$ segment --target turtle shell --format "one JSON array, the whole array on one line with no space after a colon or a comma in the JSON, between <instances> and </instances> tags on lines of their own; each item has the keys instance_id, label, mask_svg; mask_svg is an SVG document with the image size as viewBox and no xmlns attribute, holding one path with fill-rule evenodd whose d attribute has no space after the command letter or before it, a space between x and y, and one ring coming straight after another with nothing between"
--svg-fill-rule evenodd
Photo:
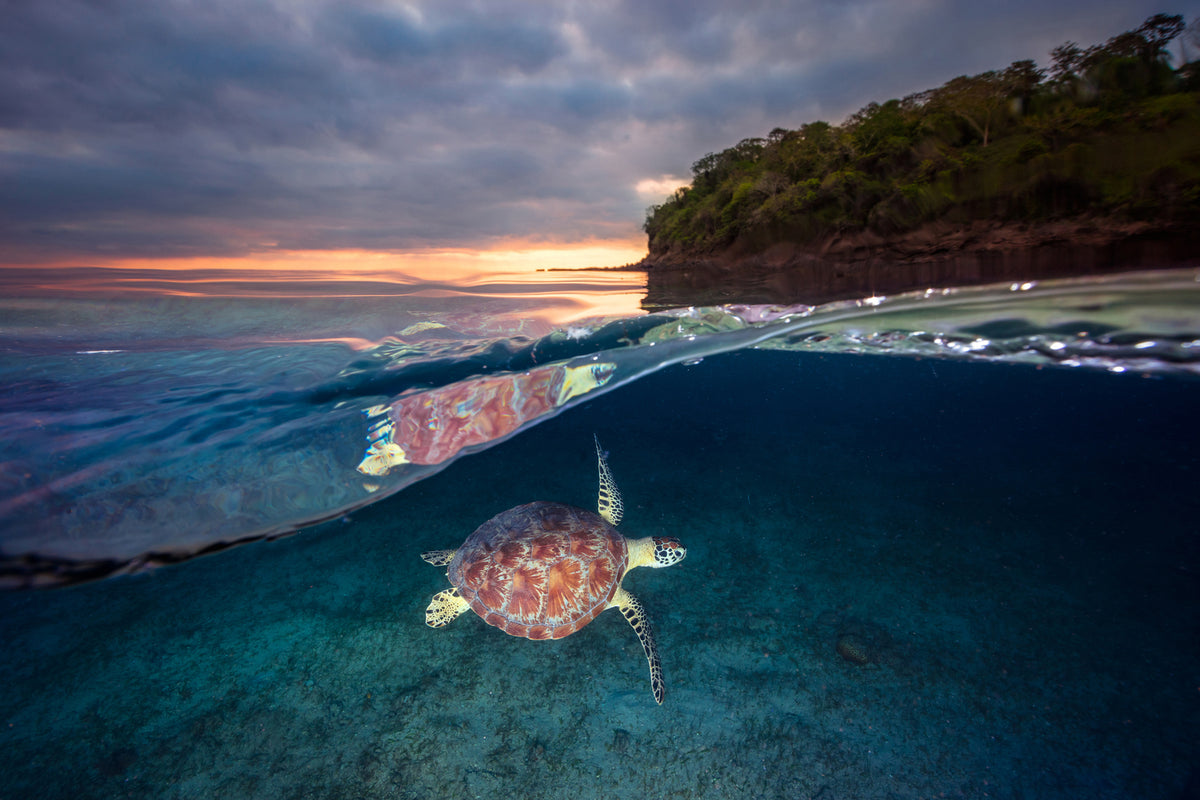
<instances>
[{"instance_id":1,"label":"turtle shell","mask_svg":"<svg viewBox=\"0 0 1200 800\"><path fill-rule=\"evenodd\" d=\"M504 511L477 528L457 551L448 568L448 578L480 618L512 635L535 639L558 639L580 630L606 608L618 588L629 561L625 537L598 514L559 503L535 502Z\"/></svg>"}]
</instances>

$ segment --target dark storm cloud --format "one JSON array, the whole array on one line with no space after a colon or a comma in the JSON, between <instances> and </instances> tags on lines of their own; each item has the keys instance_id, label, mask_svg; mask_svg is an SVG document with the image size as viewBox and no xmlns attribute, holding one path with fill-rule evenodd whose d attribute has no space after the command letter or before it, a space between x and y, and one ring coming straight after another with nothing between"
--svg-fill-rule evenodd
<instances>
[{"instance_id":1,"label":"dark storm cloud","mask_svg":"<svg viewBox=\"0 0 1200 800\"><path fill-rule=\"evenodd\" d=\"M232 254L265 247L361 247L391 249L488 245L506 237L559 241L635 235L646 201L633 189L640 180L685 174L702 154L781 126L791 127L820 118L837 122L870 100L884 100L1027 57L1046 63L1047 50L1067 39L1089 44L1136 25L1160 8L1156 4L904 2L888 0L810 0L806 2L687 0L614 0L582 3L500 0L491 3L243 0L0 0L0 257L8 260L116 255Z\"/></svg>"},{"instance_id":2,"label":"dark storm cloud","mask_svg":"<svg viewBox=\"0 0 1200 800\"><path fill-rule=\"evenodd\" d=\"M332 33L338 46L348 53L374 60L387 67L424 65L417 74L435 73L454 74L465 71L497 70L530 73L538 71L562 52L562 43L552 31L519 21L499 20L460 13L454 17L429 27L411 16L386 11L380 8L368 8L337 4L326 9L319 19L327 33Z\"/></svg>"}]
</instances>

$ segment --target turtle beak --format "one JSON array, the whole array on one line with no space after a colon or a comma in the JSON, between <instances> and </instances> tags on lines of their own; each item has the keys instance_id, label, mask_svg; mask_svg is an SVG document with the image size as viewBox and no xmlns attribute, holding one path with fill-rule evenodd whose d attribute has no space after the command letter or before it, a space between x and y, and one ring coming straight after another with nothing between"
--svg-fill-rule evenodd
<instances>
[{"instance_id":1,"label":"turtle beak","mask_svg":"<svg viewBox=\"0 0 1200 800\"><path fill-rule=\"evenodd\" d=\"M687 551L678 540L672 537L654 537L655 549L655 565L661 567L669 566L680 562L686 557Z\"/></svg>"}]
</instances>

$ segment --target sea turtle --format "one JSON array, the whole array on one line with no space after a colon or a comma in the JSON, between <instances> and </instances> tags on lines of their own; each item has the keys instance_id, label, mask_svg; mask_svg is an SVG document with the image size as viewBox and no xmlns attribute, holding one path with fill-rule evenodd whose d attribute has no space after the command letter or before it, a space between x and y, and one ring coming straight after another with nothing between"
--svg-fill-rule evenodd
<instances>
[{"instance_id":1,"label":"sea turtle","mask_svg":"<svg viewBox=\"0 0 1200 800\"><path fill-rule=\"evenodd\" d=\"M420 554L423 560L436 566L448 566L447 576L453 587L435 594L425 614L429 627L443 627L470 608L486 622L509 634L534 639L559 639L578 631L608 607L618 607L638 635L649 663L652 692L658 704L663 702L665 689L657 646L642 603L621 586L625 574L635 566L664 567L683 561L687 551L675 537L656 537L628 540L614 528L622 518L623 504L597 438L596 447L599 475L598 514L560 503L540 501L519 506L500 513L477 528L457 550L439 550Z\"/></svg>"},{"instance_id":2,"label":"sea turtle","mask_svg":"<svg viewBox=\"0 0 1200 800\"><path fill-rule=\"evenodd\" d=\"M390 404L370 407L364 411L372 421L368 433L369 447L357 469L364 474L375 476L386 475L391 468L406 464L434 465L448 461L463 449L487 443L510 434L536 419L561 409L566 403L605 385L613 376L616 364L589 360L579 365L558 364L536 367L522 372L480 376L444 386L401 396Z\"/></svg>"}]
</instances>

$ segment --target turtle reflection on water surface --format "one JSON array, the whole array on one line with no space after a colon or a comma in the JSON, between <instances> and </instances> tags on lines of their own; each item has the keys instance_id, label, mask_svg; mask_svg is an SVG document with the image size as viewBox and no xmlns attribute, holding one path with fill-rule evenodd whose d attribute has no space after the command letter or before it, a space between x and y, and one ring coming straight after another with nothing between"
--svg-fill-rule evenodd
<instances>
[{"instance_id":1,"label":"turtle reflection on water surface","mask_svg":"<svg viewBox=\"0 0 1200 800\"><path fill-rule=\"evenodd\" d=\"M425 616L430 627L442 627L470 608L488 623L512 635L535 639L559 639L580 630L608 607L618 608L639 637L649 663L652 692L657 703L663 703L665 688L656 642L642 604L620 585L626 573L637 566L666 567L682 561L687 551L675 537L649 537L630 541L615 529L623 514L622 501L597 439L596 444L599 475L598 514L564 504L541 501L518 506L498 514L475 530L459 549L425 552L420 557L434 566L448 565L447 577L454 587L435 594Z\"/></svg>"}]
</instances>

